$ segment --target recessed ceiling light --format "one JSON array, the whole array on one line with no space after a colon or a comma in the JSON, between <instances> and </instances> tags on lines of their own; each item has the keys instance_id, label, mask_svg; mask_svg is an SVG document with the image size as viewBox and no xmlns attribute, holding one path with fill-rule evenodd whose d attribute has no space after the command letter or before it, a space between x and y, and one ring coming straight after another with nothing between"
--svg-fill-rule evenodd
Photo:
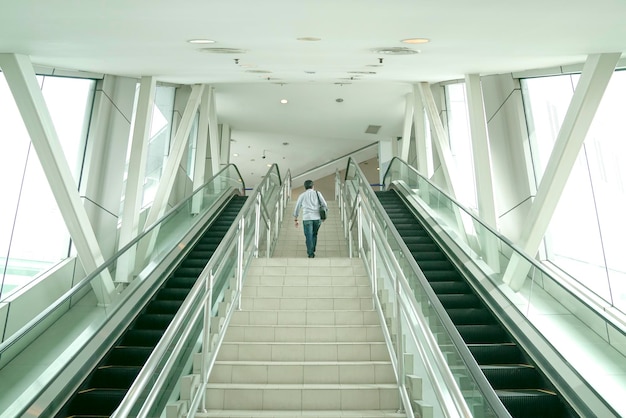
<instances>
[{"instance_id":1,"label":"recessed ceiling light","mask_svg":"<svg viewBox=\"0 0 626 418\"><path fill-rule=\"evenodd\" d=\"M286 99L281 99L280 102L282 104L287 104L288 102L288 100Z\"/></svg>"},{"instance_id":2,"label":"recessed ceiling light","mask_svg":"<svg viewBox=\"0 0 626 418\"><path fill-rule=\"evenodd\" d=\"M216 42L215 40L207 39L192 39L187 41L187 42L193 44L212 44Z\"/></svg>"},{"instance_id":3,"label":"recessed ceiling light","mask_svg":"<svg viewBox=\"0 0 626 418\"><path fill-rule=\"evenodd\" d=\"M425 38L407 38L409 39L404 39L401 41L402 43L411 44L422 44L430 42L430 40Z\"/></svg>"},{"instance_id":4,"label":"recessed ceiling light","mask_svg":"<svg viewBox=\"0 0 626 418\"><path fill-rule=\"evenodd\" d=\"M233 156L233 157L237 157L240 155L238 153L234 153Z\"/></svg>"},{"instance_id":5,"label":"recessed ceiling light","mask_svg":"<svg viewBox=\"0 0 626 418\"><path fill-rule=\"evenodd\" d=\"M269 163L265 165L268 167L272 167L272 165L273 164Z\"/></svg>"},{"instance_id":6,"label":"recessed ceiling light","mask_svg":"<svg viewBox=\"0 0 626 418\"><path fill-rule=\"evenodd\" d=\"M300 41L307 41L311 42L320 41L321 39L322 38L314 37L300 37L296 39Z\"/></svg>"}]
</instances>

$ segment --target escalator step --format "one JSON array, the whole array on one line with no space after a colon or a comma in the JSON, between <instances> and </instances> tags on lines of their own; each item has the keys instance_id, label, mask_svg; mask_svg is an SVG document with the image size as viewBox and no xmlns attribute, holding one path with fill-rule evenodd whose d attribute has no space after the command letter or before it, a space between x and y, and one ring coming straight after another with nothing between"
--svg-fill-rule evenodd
<instances>
[{"instance_id":1,"label":"escalator step","mask_svg":"<svg viewBox=\"0 0 626 418\"><path fill-rule=\"evenodd\" d=\"M446 260L446 256L442 252L436 251L427 251L414 248L420 246L417 244L412 245L407 246L411 252L411 253L414 258L418 263L418 264L424 261L429 261Z\"/></svg>"},{"instance_id":2,"label":"escalator step","mask_svg":"<svg viewBox=\"0 0 626 418\"><path fill-rule=\"evenodd\" d=\"M459 275L453 267L452 263L446 259L447 260L419 260L418 264L421 270L425 272L437 271L441 271L454 272L457 276Z\"/></svg>"},{"instance_id":3,"label":"escalator step","mask_svg":"<svg viewBox=\"0 0 626 418\"><path fill-rule=\"evenodd\" d=\"M467 344L476 343L501 343L512 342L509 336L499 324L486 324L484 325L458 325L457 329L462 338Z\"/></svg>"},{"instance_id":4,"label":"escalator step","mask_svg":"<svg viewBox=\"0 0 626 418\"><path fill-rule=\"evenodd\" d=\"M146 309L146 313L167 314L175 314L183 303L183 301L175 300L152 300Z\"/></svg>"},{"instance_id":5,"label":"escalator step","mask_svg":"<svg viewBox=\"0 0 626 418\"><path fill-rule=\"evenodd\" d=\"M117 346L112 350L103 363L103 365L132 366L143 366L152 352L152 348L138 347L121 347Z\"/></svg>"},{"instance_id":6,"label":"escalator step","mask_svg":"<svg viewBox=\"0 0 626 418\"><path fill-rule=\"evenodd\" d=\"M494 317L490 311L484 308L469 308L465 309L455 308L446 310L450 318L455 325L464 325L487 324L492 324L496 322ZM436 283L432 283L431 286L435 284Z\"/></svg>"},{"instance_id":7,"label":"escalator step","mask_svg":"<svg viewBox=\"0 0 626 418\"><path fill-rule=\"evenodd\" d=\"M183 288L177 288L167 287L158 291L158 292L155 298L157 300L184 300L189 293L189 289Z\"/></svg>"},{"instance_id":8,"label":"escalator step","mask_svg":"<svg viewBox=\"0 0 626 418\"><path fill-rule=\"evenodd\" d=\"M98 368L89 381L90 388L97 389L128 389L137 377L141 369L140 367L128 367L107 366Z\"/></svg>"},{"instance_id":9,"label":"escalator step","mask_svg":"<svg viewBox=\"0 0 626 418\"><path fill-rule=\"evenodd\" d=\"M449 295L445 294L440 294L438 297L445 309L470 308L479 308L483 307L483 306L479 298L473 294L462 294L464 295L454 294Z\"/></svg>"},{"instance_id":10,"label":"escalator step","mask_svg":"<svg viewBox=\"0 0 626 418\"><path fill-rule=\"evenodd\" d=\"M465 282L460 280L452 281L431 282L430 285L433 290L436 294L464 294L471 293L471 289L469 285Z\"/></svg>"},{"instance_id":11,"label":"escalator step","mask_svg":"<svg viewBox=\"0 0 626 418\"><path fill-rule=\"evenodd\" d=\"M163 331L157 330L148 330L130 329L125 332L122 338L120 344L121 346L144 347L155 347L159 341L163 334Z\"/></svg>"},{"instance_id":12,"label":"escalator step","mask_svg":"<svg viewBox=\"0 0 626 418\"><path fill-rule=\"evenodd\" d=\"M197 280L199 276L190 276L176 275L169 278L166 283L164 287L171 288L178 288L191 289Z\"/></svg>"},{"instance_id":13,"label":"escalator step","mask_svg":"<svg viewBox=\"0 0 626 418\"><path fill-rule=\"evenodd\" d=\"M175 275L178 276L186 276L193 277L197 278L199 276L203 269L203 267L178 267L180 268L176 269Z\"/></svg>"},{"instance_id":14,"label":"escalator step","mask_svg":"<svg viewBox=\"0 0 626 418\"><path fill-rule=\"evenodd\" d=\"M501 364L514 364L523 362L522 354L518 346L513 343L504 343L502 344L467 344L470 351L478 364L488 365Z\"/></svg>"},{"instance_id":15,"label":"escalator step","mask_svg":"<svg viewBox=\"0 0 626 418\"><path fill-rule=\"evenodd\" d=\"M76 415L78 414L91 416L94 415L103 415L110 416L120 404L127 391L122 389L115 390L111 389L102 390L98 389L90 389L79 392L72 403L68 412L71 415Z\"/></svg>"},{"instance_id":16,"label":"escalator step","mask_svg":"<svg viewBox=\"0 0 626 418\"><path fill-rule=\"evenodd\" d=\"M165 330L171 322L174 317L174 314L141 314L137 319L134 325L135 328L140 329Z\"/></svg>"},{"instance_id":17,"label":"escalator step","mask_svg":"<svg viewBox=\"0 0 626 418\"><path fill-rule=\"evenodd\" d=\"M529 389L525 390L517 390L513 391L507 390L497 390L496 392L510 414L514 417L557 417L564 416L562 406L556 395L552 392L542 390Z\"/></svg>"},{"instance_id":18,"label":"escalator step","mask_svg":"<svg viewBox=\"0 0 626 418\"><path fill-rule=\"evenodd\" d=\"M438 281L448 281L463 280L462 278L456 270L422 270L426 278L429 282Z\"/></svg>"},{"instance_id":19,"label":"escalator step","mask_svg":"<svg viewBox=\"0 0 626 418\"><path fill-rule=\"evenodd\" d=\"M542 384L539 376L535 368L529 365L523 364L509 364L511 365L481 366L481 369L494 389L516 389L541 388Z\"/></svg>"}]
</instances>

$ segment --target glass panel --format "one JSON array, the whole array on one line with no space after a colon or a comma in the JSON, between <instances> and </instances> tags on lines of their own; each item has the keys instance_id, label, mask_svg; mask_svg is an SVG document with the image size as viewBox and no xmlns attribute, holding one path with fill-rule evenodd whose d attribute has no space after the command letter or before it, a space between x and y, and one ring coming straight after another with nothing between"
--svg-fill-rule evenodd
<instances>
[{"instance_id":1,"label":"glass panel","mask_svg":"<svg viewBox=\"0 0 626 418\"><path fill-rule=\"evenodd\" d=\"M1 273L0 300L27 283L36 276L67 257L70 249L70 237L36 153L3 74L0 72L0 138L5 139L0 142L0 175L3 179L3 203L0 207L0 253ZM93 80L46 76L38 77L44 98L67 162L77 183L82 166L88 122L92 105L95 84Z\"/></svg>"}]
</instances>

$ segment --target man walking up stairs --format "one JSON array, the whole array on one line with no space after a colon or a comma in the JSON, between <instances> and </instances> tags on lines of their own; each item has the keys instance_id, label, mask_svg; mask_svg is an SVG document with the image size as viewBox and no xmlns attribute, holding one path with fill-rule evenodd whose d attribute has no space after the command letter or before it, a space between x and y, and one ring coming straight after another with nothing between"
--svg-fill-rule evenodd
<instances>
[{"instance_id":1,"label":"man walking up stairs","mask_svg":"<svg viewBox=\"0 0 626 418\"><path fill-rule=\"evenodd\" d=\"M205 417L402 417L397 385L377 313L373 309L370 283L361 260L347 258L347 248L339 221L337 203L330 201L330 218L323 224L319 234L316 258L307 258L302 230L295 230L292 217L286 217L276 249L274 258L255 258L244 280L242 310L234 312L207 386L207 412L195 416Z\"/></svg>"}]
</instances>

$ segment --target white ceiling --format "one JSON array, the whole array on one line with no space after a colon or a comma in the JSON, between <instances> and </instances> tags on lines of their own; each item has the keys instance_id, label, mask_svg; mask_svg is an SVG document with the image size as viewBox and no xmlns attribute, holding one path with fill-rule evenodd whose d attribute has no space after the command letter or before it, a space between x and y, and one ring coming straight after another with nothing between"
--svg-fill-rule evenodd
<instances>
[{"instance_id":1,"label":"white ceiling","mask_svg":"<svg viewBox=\"0 0 626 418\"><path fill-rule=\"evenodd\" d=\"M405 94L411 91L411 84L422 81L434 82L464 78L464 74L492 74L580 63L591 53L626 51L626 2L622 0L528 0L524 2L493 0L184 0L176 2L160 0L0 0L0 52L27 54L35 65L136 77L151 75L164 82L189 84L208 83L215 87L219 123L228 123L232 129L232 151L241 154L231 160L238 165L249 186L257 184L269 161L279 163L282 173L290 169L293 176L379 140L401 136ZM379 54L376 49L400 47L422 51L418 54L400 56ZM432 42L412 47L399 41L415 37L429 38ZM204 52L202 48L225 48L241 50L233 54ZM187 40L204 37L217 41L211 45L192 45ZM378 135L364 133L368 125L382 125ZM319 41L297 40L303 37L317 37ZM283 97L290 101L285 105L278 103Z\"/></svg>"}]
</instances>

